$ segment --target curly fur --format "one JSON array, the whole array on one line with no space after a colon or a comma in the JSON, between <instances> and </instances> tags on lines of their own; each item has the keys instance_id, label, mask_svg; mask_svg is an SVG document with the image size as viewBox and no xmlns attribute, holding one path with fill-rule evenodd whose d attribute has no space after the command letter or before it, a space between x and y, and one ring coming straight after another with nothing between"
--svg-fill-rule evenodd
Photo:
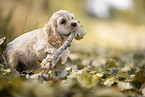
<instances>
[{"instance_id":1,"label":"curly fur","mask_svg":"<svg viewBox=\"0 0 145 97\"><path fill-rule=\"evenodd\" d=\"M77 30L78 26L79 26L78 21L73 19L74 16L68 12L64 10L61 10L54 13L44 28L37 29L24 34L18 37L8 44L4 54L8 62L8 64L12 69L16 69L21 72L22 71L28 70L31 69L35 69L39 67L36 61L40 61L41 62L46 56L50 55L50 56L54 54L59 47L63 44L68 37L69 33L70 33L73 31ZM63 64L66 62L69 52L67 48L61 55L61 63ZM65 24L61 23L65 18L66 22ZM76 25L72 27L71 24L73 23L77 24Z\"/></svg>"}]
</instances>

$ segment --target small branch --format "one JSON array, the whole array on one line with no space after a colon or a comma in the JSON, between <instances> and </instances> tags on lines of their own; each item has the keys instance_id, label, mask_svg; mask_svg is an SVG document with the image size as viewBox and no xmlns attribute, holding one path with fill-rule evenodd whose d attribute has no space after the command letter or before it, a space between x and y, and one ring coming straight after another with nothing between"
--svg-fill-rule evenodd
<instances>
[{"instance_id":1,"label":"small branch","mask_svg":"<svg viewBox=\"0 0 145 97\"><path fill-rule=\"evenodd\" d=\"M56 64L60 58L62 56L60 56L63 51L68 47L70 46L72 41L76 34L75 30L74 32L71 33L68 38L60 48L58 48L57 52L52 56L48 56L42 61L41 66L45 66L40 68L44 70L48 70L51 68L49 67L54 68Z\"/></svg>"},{"instance_id":2,"label":"small branch","mask_svg":"<svg viewBox=\"0 0 145 97\"><path fill-rule=\"evenodd\" d=\"M47 74L50 69L55 67L56 64L60 58L61 53L68 47L69 47L72 41L76 34L75 30L74 32L71 33L68 38L62 46L57 50L56 54L53 55L52 59L52 61L50 56L49 58L49 56L44 59L45 60L44 64L48 66L44 68L39 68L44 71L41 73L41 77L43 78L47 78L48 80L48 75ZM47 64L45 64L46 62L47 60ZM42 61L41 65L43 63Z\"/></svg>"},{"instance_id":3,"label":"small branch","mask_svg":"<svg viewBox=\"0 0 145 97\"><path fill-rule=\"evenodd\" d=\"M73 39L74 38L79 40L83 38L86 33L82 26L80 24L77 31L73 31L69 36L67 40L66 40L62 46L57 49L56 53L51 56L48 56L42 61L41 66L46 66L45 67L47 69L50 69L50 67L53 68L54 68L54 67L60 58L61 57L61 53L68 47L70 46ZM43 70L44 67L42 68Z\"/></svg>"},{"instance_id":4,"label":"small branch","mask_svg":"<svg viewBox=\"0 0 145 97\"><path fill-rule=\"evenodd\" d=\"M68 38L62 46L58 49L56 54L54 55L52 59L54 60L51 61L51 65L54 66L55 66L55 65L58 61L60 58L61 53L68 47L70 46L72 41L76 34L75 30L74 32L72 32Z\"/></svg>"}]
</instances>

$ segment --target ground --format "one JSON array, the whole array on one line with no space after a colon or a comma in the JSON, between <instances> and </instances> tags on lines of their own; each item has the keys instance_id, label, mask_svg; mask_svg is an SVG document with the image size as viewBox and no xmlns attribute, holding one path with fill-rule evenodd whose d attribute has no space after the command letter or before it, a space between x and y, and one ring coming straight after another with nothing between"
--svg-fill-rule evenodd
<instances>
[{"instance_id":1,"label":"ground","mask_svg":"<svg viewBox=\"0 0 145 97\"><path fill-rule=\"evenodd\" d=\"M29 96L42 97L46 96L55 97L96 97L105 96L114 97L118 96L123 97L140 97L145 96L145 60L144 62L145 54L143 42L145 38L143 34L144 28L141 26L137 26L122 22L107 22L103 23L98 21L98 23L94 22L93 26L91 26L92 30L90 32L86 29L87 34L83 40L79 41L74 40L72 46L70 47L71 53L69 56L66 69L68 74L65 78L59 79L55 79L51 78L51 73L49 79L44 79L37 75L37 72L29 74L25 76L21 75L16 71L11 71L10 68L5 67L4 61L1 56L0 81L0 95L4 97L12 96L17 97ZM5 41L1 40L0 44L1 50L2 54L5 47Z\"/></svg>"}]
</instances>

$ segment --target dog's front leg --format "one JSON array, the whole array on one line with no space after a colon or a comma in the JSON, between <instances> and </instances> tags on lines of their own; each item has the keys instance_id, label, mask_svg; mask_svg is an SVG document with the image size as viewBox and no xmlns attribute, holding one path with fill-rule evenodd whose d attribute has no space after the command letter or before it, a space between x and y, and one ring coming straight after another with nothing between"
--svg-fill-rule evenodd
<instances>
[{"instance_id":1,"label":"dog's front leg","mask_svg":"<svg viewBox=\"0 0 145 97\"><path fill-rule=\"evenodd\" d=\"M47 53L47 57L44 59L43 60L41 64L41 67L44 68L48 68L49 70L50 67L53 56L54 55L48 54Z\"/></svg>"},{"instance_id":2,"label":"dog's front leg","mask_svg":"<svg viewBox=\"0 0 145 97\"><path fill-rule=\"evenodd\" d=\"M42 60L41 64L39 65L41 65L40 69L43 71L40 73L42 78L47 80L48 78L49 80L49 76L48 72L49 72L51 67L51 63L53 56L57 50L56 48L49 46L39 46L38 48L37 46L36 53L36 54L40 61L41 60Z\"/></svg>"},{"instance_id":3,"label":"dog's front leg","mask_svg":"<svg viewBox=\"0 0 145 97\"><path fill-rule=\"evenodd\" d=\"M51 67L52 55L50 54L49 53L45 59L44 58L41 64L41 70L42 68L41 77L42 78L46 80L48 80L50 77L48 72L49 72Z\"/></svg>"}]
</instances>

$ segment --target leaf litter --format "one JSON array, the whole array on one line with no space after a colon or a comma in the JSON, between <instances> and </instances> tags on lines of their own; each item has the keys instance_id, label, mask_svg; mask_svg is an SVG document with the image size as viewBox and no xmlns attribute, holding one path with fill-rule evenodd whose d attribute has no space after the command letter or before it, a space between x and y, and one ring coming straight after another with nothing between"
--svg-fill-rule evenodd
<instances>
[{"instance_id":1,"label":"leaf litter","mask_svg":"<svg viewBox=\"0 0 145 97\"><path fill-rule=\"evenodd\" d=\"M72 58L71 60L72 55L68 60L66 70L68 74L65 78L57 79L50 78L49 80L41 79L40 75L37 73L28 74L24 76L19 74L19 72L12 70L9 68L4 65L6 65L2 57L2 55L4 50L5 49L1 49L0 62L0 97L7 97L11 96L18 97L51 97L98 97L102 96L107 97L105 96L112 97L140 97L145 96L145 70L144 59L142 58L138 58L138 56L144 56L142 53L138 53L138 51L131 52L127 51L122 51L118 52L110 57L109 50L105 55L109 57L104 57L100 60L106 60L105 64L99 63L100 56L96 55L92 57L94 58L89 60L87 58L81 59L81 54L76 56L78 57L76 58ZM0 43L1 48L5 48L2 45L5 41L3 37L2 39L0 39L1 43L1 45ZM128 57L124 56L127 54L133 54L131 55L135 57ZM87 61L84 64L83 61ZM93 62L88 62L91 61ZM97 61L97 66L96 64ZM138 63L139 65L136 64Z\"/></svg>"}]
</instances>

